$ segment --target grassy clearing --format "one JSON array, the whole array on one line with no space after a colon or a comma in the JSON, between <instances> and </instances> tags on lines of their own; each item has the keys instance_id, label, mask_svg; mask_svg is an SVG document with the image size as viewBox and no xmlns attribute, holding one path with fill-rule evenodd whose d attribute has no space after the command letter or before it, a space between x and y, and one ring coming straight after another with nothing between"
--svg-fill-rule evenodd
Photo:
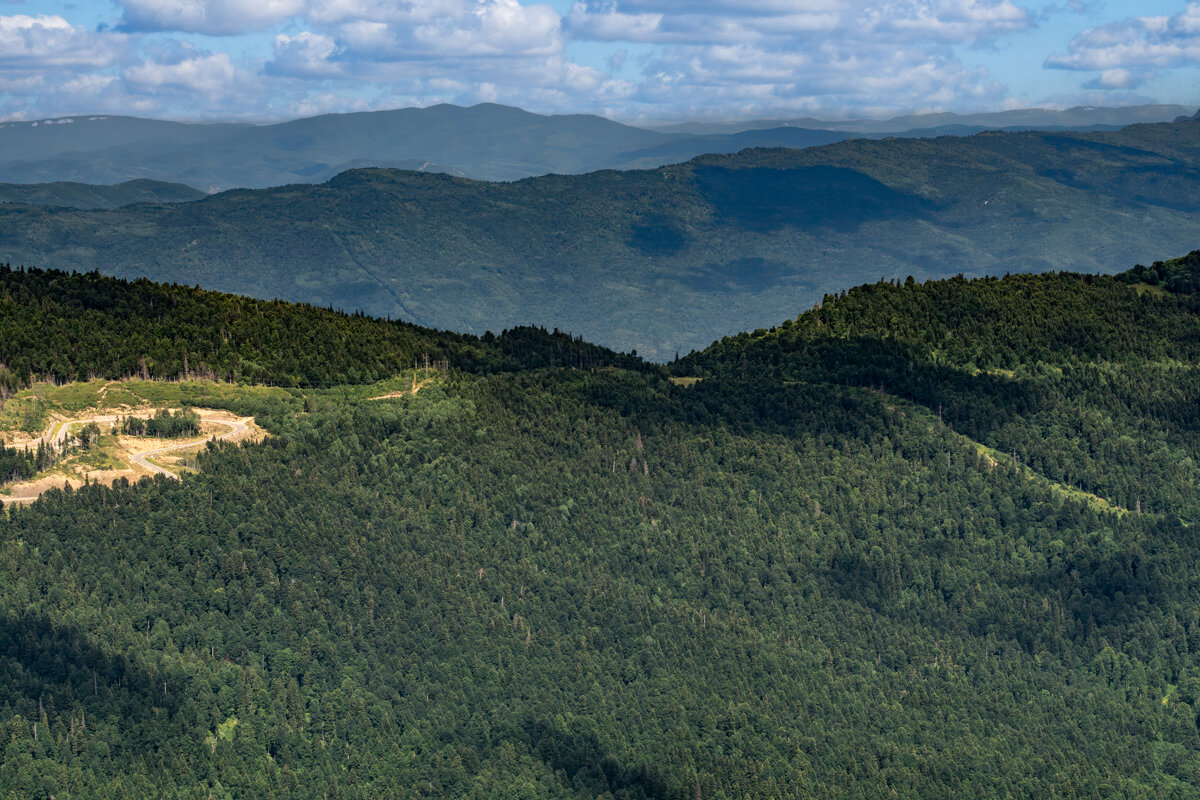
<instances>
[{"instance_id":1,"label":"grassy clearing","mask_svg":"<svg viewBox=\"0 0 1200 800\"><path fill-rule=\"evenodd\" d=\"M18 393L8 400L0 411L0 431L22 431L28 433L39 433L45 430L52 414L77 417L86 411L117 411L162 407L203 406L208 404L258 398L265 399L290 397L291 392L281 388L205 381L189 381L171 382L134 380L121 382L98 380L89 382L58 385L39 383Z\"/></svg>"},{"instance_id":2,"label":"grassy clearing","mask_svg":"<svg viewBox=\"0 0 1200 800\"><path fill-rule=\"evenodd\" d=\"M1130 286L1140 295L1149 294L1153 296L1166 296L1170 293L1161 286L1153 285L1142 283L1137 283Z\"/></svg>"},{"instance_id":3,"label":"grassy clearing","mask_svg":"<svg viewBox=\"0 0 1200 800\"><path fill-rule=\"evenodd\" d=\"M704 379L697 377L671 377L667 379L674 385L677 386L690 387Z\"/></svg>"},{"instance_id":4,"label":"grassy clearing","mask_svg":"<svg viewBox=\"0 0 1200 800\"><path fill-rule=\"evenodd\" d=\"M1056 482L1036 472L1023 464L1013 464L1011 456L956 431L951 431L951 435L957 439L962 446L978 455L988 470L1004 465L1017 470L1021 476L1047 490L1061 499L1083 504L1098 512L1123 516L1133 512L1125 507L1112 503L1104 498L1077 488ZM893 412L909 413L925 422L932 428L946 428L945 424L929 409L896 396L875 390L851 390L871 393L886 400L885 407Z\"/></svg>"}]
</instances>

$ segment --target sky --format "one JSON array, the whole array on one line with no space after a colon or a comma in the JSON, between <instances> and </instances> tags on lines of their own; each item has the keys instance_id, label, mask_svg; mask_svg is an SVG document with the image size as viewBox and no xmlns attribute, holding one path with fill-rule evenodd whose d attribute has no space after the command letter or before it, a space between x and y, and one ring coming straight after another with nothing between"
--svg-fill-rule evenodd
<instances>
[{"instance_id":1,"label":"sky","mask_svg":"<svg viewBox=\"0 0 1200 800\"><path fill-rule=\"evenodd\" d=\"M0 121L90 114L121 114L169 119L271 121L324 113L494 101L542 113L592 113L632 123L703 119L888 117L904 113L1172 103L1200 107L1200 2L1151 0L702 0L23 0L0 0Z\"/></svg>"}]
</instances>

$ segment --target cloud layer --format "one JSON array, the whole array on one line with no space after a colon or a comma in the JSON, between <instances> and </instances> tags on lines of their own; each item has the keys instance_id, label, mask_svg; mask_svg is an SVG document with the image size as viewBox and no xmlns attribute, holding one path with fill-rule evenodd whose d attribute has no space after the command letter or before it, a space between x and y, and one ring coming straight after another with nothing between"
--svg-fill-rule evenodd
<instances>
[{"instance_id":1,"label":"cloud layer","mask_svg":"<svg viewBox=\"0 0 1200 800\"><path fill-rule=\"evenodd\" d=\"M112 21L91 29L60 15L0 15L0 118L100 112L151 113L179 117L280 118L304 113L451 102L499 101L536 110L605 113L631 118L849 113L990 108L1013 103L1003 75L990 73L972 53L997 52L1051 18L1076 17L1087 7L1075 1L1054 7L1015 0L583 0L553 5L525 0L119 0ZM1080 72L1080 91L1132 90L1162 71L1200 63L1200 1L1173 16L1119 19L1063 39L1065 52L1048 56L1045 67ZM104 0L85 0L99 15L114 13Z\"/></svg>"},{"instance_id":2,"label":"cloud layer","mask_svg":"<svg viewBox=\"0 0 1200 800\"><path fill-rule=\"evenodd\" d=\"M1163 69L1200 65L1200 2L1189 2L1181 13L1171 16L1131 17L1111 24L1089 29L1072 39L1065 54L1052 54L1046 61L1047 67L1070 70L1101 71L1100 76L1086 85L1097 88L1131 88L1141 84Z\"/></svg>"}]
</instances>

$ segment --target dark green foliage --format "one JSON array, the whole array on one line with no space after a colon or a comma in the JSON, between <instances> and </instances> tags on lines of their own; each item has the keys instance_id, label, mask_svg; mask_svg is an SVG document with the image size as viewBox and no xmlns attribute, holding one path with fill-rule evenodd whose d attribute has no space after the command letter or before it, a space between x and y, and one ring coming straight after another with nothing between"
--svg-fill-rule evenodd
<instances>
[{"instance_id":1,"label":"dark green foliage","mask_svg":"<svg viewBox=\"0 0 1200 800\"><path fill-rule=\"evenodd\" d=\"M28 479L38 472L37 457L25 449L9 448L0 440L0 483Z\"/></svg>"},{"instance_id":2,"label":"dark green foliage","mask_svg":"<svg viewBox=\"0 0 1200 800\"><path fill-rule=\"evenodd\" d=\"M27 384L32 377L59 381L135 377L171 379L193 376L290 386L323 386L377 381L419 365L445 363L452 368L483 372L551 365L597 368L614 365L637 366L640 360L620 355L559 332L527 327L481 338L425 329L398 321L388 321L301 305L254 300L182 286L157 284L144 280L129 283L98 275L0 268L0 397Z\"/></svg>"},{"instance_id":3,"label":"dark green foliage","mask_svg":"<svg viewBox=\"0 0 1200 800\"><path fill-rule=\"evenodd\" d=\"M673 366L705 380L683 389L650 372L545 368L472 376L459 372L398 401L352 402L341 389L294 391L254 409L273 434L258 446L211 445L193 477L52 493L0 519L0 795L207 797L850 798L1194 798L1200 791L1200 551L1194 532L1200 521L1200 341L1194 297L1141 291L1117 279L1065 275L860 287L780 327L726 340ZM508 338L522 353L545 345L543 331Z\"/></svg>"},{"instance_id":4,"label":"dark green foliage","mask_svg":"<svg viewBox=\"0 0 1200 800\"><path fill-rule=\"evenodd\" d=\"M1098 495L1117 505L1200 520L1200 502L1186 487L1200 478L1194 463L1200 460L1200 312L1198 296L1154 294L1126 286L1126 276L1112 277L1060 274L969 280L860 286L775 329L724 339L705 352L689 355L675 366L676 373L839 384L877 389L920 404L948 425L1051 480Z\"/></svg>"},{"instance_id":5,"label":"dark green foliage","mask_svg":"<svg viewBox=\"0 0 1200 800\"><path fill-rule=\"evenodd\" d=\"M113 185L93 185L74 182L62 182L35 184L0 184L0 202L58 206L83 209L102 209L115 208L136 203L180 202L197 200L206 196L203 192L186 185L141 179Z\"/></svg>"},{"instance_id":6,"label":"dark green foliage","mask_svg":"<svg viewBox=\"0 0 1200 800\"><path fill-rule=\"evenodd\" d=\"M149 418L129 417L122 419L120 427L122 433L127 435L169 438L178 438L196 436L200 430L199 416L194 412L185 409L174 413L166 409L161 409Z\"/></svg>"},{"instance_id":7,"label":"dark green foliage","mask_svg":"<svg viewBox=\"0 0 1200 800\"><path fill-rule=\"evenodd\" d=\"M1176 294L1194 294L1200 291L1200 249L1180 258L1165 261L1155 261L1149 269L1140 264L1116 277L1123 281L1132 284L1142 283L1161 288Z\"/></svg>"}]
</instances>

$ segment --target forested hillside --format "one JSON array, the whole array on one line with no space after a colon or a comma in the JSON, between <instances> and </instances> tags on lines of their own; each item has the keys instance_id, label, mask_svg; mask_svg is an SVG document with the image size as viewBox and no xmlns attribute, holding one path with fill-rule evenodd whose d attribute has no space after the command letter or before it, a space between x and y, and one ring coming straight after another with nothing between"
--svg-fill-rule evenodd
<instances>
[{"instance_id":1,"label":"forested hillside","mask_svg":"<svg viewBox=\"0 0 1200 800\"><path fill-rule=\"evenodd\" d=\"M107 797L952 798L1193 798L1200 790L1200 555L1196 541L1200 334L1195 295L1162 286L1198 260L1195 255L1110 278L1069 274L860 286L779 327L728 339L671 365L677 376L704 378L685 388L652 372L521 365L474 375L454 368L413 396L371 401L320 380L255 401L273 436L255 446L212 446L194 477L51 493L0 518L0 792L23 798ZM313 318L314 310L157 287L183 306L212 306L216 326L238 302L270 319ZM60 289L93 276L4 275L33 285L62 318L84 313ZM95 324L150 305L147 285L112 282ZM266 377L292 375L294 355L269 361L260 345ZM369 373L378 355L348 351L342 369ZM51 361L54 337L29 341L26 358ZM330 315L329 325L388 330L388 323Z\"/></svg>"},{"instance_id":2,"label":"forested hillside","mask_svg":"<svg viewBox=\"0 0 1200 800\"><path fill-rule=\"evenodd\" d=\"M149 277L268 298L281 297L478 334L531 323L571 331L600 344L664 361L731 333L774 323L847 286L888 277L940 278L968 269L978 275L1065 269L1102 273L1194 247L1200 236L1200 126L1189 120L1099 133L990 133L964 138L856 140L803 150L759 149L653 170L546 176L508 183L486 183L416 172L355 169L322 184L227 192L195 202L91 212L0 204L0 260L18 264Z\"/></svg>"},{"instance_id":3,"label":"forested hillside","mask_svg":"<svg viewBox=\"0 0 1200 800\"><path fill-rule=\"evenodd\" d=\"M559 364L586 367L641 365L637 358L623 356L556 331L524 327L481 338L423 328L400 321L387 321L303 305L251 299L188 287L139 280L132 283L91 273L15 269L0 265L0 397L37 379L58 382L102 377L112 379L136 377L160 379L203 378L289 386L320 386L377 381L420 363L445 361L460 370L482 372Z\"/></svg>"},{"instance_id":4,"label":"forested hillside","mask_svg":"<svg viewBox=\"0 0 1200 800\"><path fill-rule=\"evenodd\" d=\"M94 185L72 182L61 182L34 184L0 184L0 202L57 206L84 209L109 209L137 203L158 203L191 201L203 198L204 193L185 185L149 180L133 180L114 185Z\"/></svg>"}]
</instances>

